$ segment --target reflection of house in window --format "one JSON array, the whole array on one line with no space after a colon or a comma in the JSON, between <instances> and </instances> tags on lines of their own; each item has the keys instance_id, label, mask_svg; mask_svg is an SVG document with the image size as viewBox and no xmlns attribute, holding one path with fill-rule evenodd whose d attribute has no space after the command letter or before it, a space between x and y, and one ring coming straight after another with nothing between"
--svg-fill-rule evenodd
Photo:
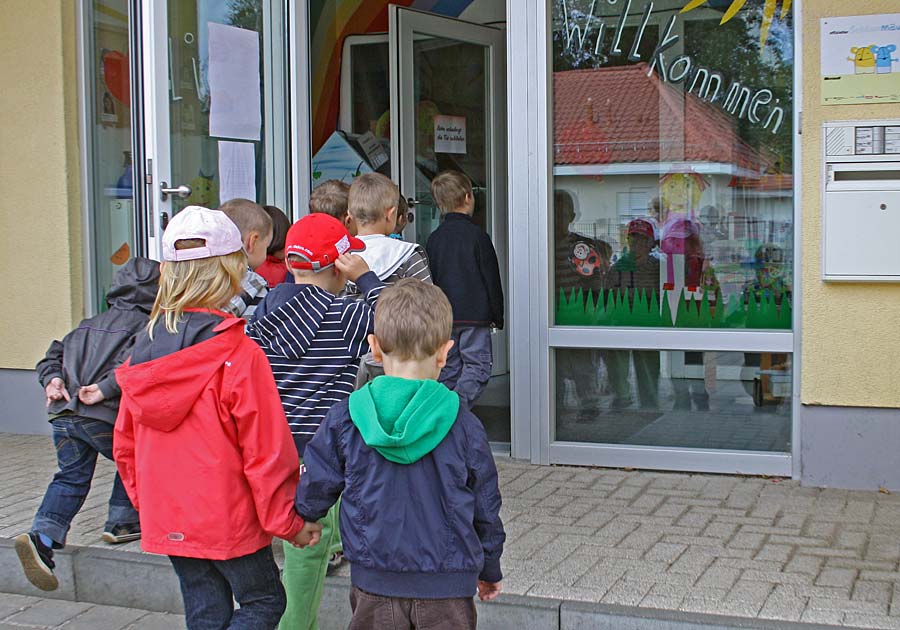
<instances>
[{"instance_id":1,"label":"reflection of house in window","mask_svg":"<svg viewBox=\"0 0 900 630\"><path fill-rule=\"evenodd\" d=\"M623 244L626 222L642 213L653 218L651 207L659 195L660 178L669 173L693 173L701 175L707 184L690 204L691 217L701 223L706 256L714 258L724 294L735 291L754 274L751 267L754 252L762 242L775 242L787 251L791 249L792 186L791 177L763 175L774 170L777 159L767 148L752 146L739 135L736 119L722 111L718 104L711 104L684 90L661 82L655 72L649 77L647 64L554 72L554 162L555 188L564 187L578 197L580 226L595 225L593 232L619 250ZM644 209L634 206L640 199Z\"/></svg>"}]
</instances>

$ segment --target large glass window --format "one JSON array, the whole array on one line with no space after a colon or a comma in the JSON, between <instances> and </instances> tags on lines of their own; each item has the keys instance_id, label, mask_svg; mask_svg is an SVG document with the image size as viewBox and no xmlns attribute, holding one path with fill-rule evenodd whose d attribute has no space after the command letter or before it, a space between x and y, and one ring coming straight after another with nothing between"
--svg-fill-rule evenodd
<instances>
[{"instance_id":1,"label":"large glass window","mask_svg":"<svg viewBox=\"0 0 900 630\"><path fill-rule=\"evenodd\" d=\"M753 451L789 452L791 443L790 407L792 374L790 354L773 353L703 352L606 349L558 349L555 354L557 419L556 439L561 441Z\"/></svg>"},{"instance_id":2,"label":"large glass window","mask_svg":"<svg viewBox=\"0 0 900 630\"><path fill-rule=\"evenodd\" d=\"M88 187L92 246L87 254L92 257L93 281L92 308L105 309L105 297L117 269L134 254L134 243L130 79L129 74L129 21L127 0L96 0L86 3L85 26L86 129L90 183Z\"/></svg>"},{"instance_id":3,"label":"large glass window","mask_svg":"<svg viewBox=\"0 0 900 630\"><path fill-rule=\"evenodd\" d=\"M757 0L726 2L675 0L651 2L552 0L553 118L553 170L552 245L555 255L552 289L556 325L755 329L790 329L793 279L792 83L793 79L793 21L788 2L772 14L773 3Z\"/></svg>"}]
</instances>

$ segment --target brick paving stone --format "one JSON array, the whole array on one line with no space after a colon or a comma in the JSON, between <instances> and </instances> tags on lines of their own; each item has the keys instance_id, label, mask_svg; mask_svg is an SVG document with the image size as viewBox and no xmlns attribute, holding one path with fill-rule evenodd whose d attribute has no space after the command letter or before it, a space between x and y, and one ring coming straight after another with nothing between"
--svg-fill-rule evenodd
<instances>
[{"instance_id":1,"label":"brick paving stone","mask_svg":"<svg viewBox=\"0 0 900 630\"><path fill-rule=\"evenodd\" d=\"M672 597L657 595L651 593L642 599L638 605L643 608L652 608L662 610L678 610L685 598L676 596Z\"/></svg>"},{"instance_id":2,"label":"brick paving stone","mask_svg":"<svg viewBox=\"0 0 900 630\"><path fill-rule=\"evenodd\" d=\"M891 602L892 592L891 584L884 582L871 582L859 580L854 584L851 600L866 601L877 602L887 607Z\"/></svg>"},{"instance_id":3,"label":"brick paving stone","mask_svg":"<svg viewBox=\"0 0 900 630\"><path fill-rule=\"evenodd\" d=\"M16 613L20 612L26 608L40 601L39 598L35 597L4 593L0 593L0 621Z\"/></svg>"},{"instance_id":4,"label":"brick paving stone","mask_svg":"<svg viewBox=\"0 0 900 630\"><path fill-rule=\"evenodd\" d=\"M602 603L630 606L637 606L642 599L647 595L652 585L651 583L634 581L623 579L616 582L607 592L602 599Z\"/></svg>"},{"instance_id":5,"label":"brick paving stone","mask_svg":"<svg viewBox=\"0 0 900 630\"><path fill-rule=\"evenodd\" d=\"M148 615L148 611L110 606L94 606L65 623L64 630L121 630L132 625L140 619Z\"/></svg>"},{"instance_id":6,"label":"brick paving stone","mask_svg":"<svg viewBox=\"0 0 900 630\"><path fill-rule=\"evenodd\" d=\"M52 627L60 625L92 607L92 604L61 600L41 599L20 612L11 615L3 620L7 623L14 624Z\"/></svg>"},{"instance_id":7,"label":"brick paving stone","mask_svg":"<svg viewBox=\"0 0 900 630\"><path fill-rule=\"evenodd\" d=\"M900 629L900 618L881 615L872 615L849 612L844 615L844 624L855 627L864 628L895 629Z\"/></svg>"},{"instance_id":8,"label":"brick paving stone","mask_svg":"<svg viewBox=\"0 0 900 630\"><path fill-rule=\"evenodd\" d=\"M857 579L858 573L857 571L850 569L825 568L820 573L814 583L819 586L831 586L845 588L851 588Z\"/></svg>"},{"instance_id":9,"label":"brick paving stone","mask_svg":"<svg viewBox=\"0 0 900 630\"><path fill-rule=\"evenodd\" d=\"M805 556L799 553L791 559L785 567L785 571L800 573L808 573L816 575L820 572L821 567L825 564L825 560L821 557Z\"/></svg>"},{"instance_id":10,"label":"brick paving stone","mask_svg":"<svg viewBox=\"0 0 900 630\"><path fill-rule=\"evenodd\" d=\"M764 544L754 557L757 560L764 560L775 561L784 563L788 562L795 548L789 545Z\"/></svg>"},{"instance_id":11,"label":"brick paving stone","mask_svg":"<svg viewBox=\"0 0 900 630\"><path fill-rule=\"evenodd\" d=\"M152 613L135 622L135 623L127 627L126 630L181 630L185 628L185 622L183 616L168 614L156 613Z\"/></svg>"},{"instance_id":12,"label":"brick paving stone","mask_svg":"<svg viewBox=\"0 0 900 630\"><path fill-rule=\"evenodd\" d=\"M842 625L844 614L841 610L833 610L813 609L807 608L801 615L801 622L806 623L832 625Z\"/></svg>"}]
</instances>

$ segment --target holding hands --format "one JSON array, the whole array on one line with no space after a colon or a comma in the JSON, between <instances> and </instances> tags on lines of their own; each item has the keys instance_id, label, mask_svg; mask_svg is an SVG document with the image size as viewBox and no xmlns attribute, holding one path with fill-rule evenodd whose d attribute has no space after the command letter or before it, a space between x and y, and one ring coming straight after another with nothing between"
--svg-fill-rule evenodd
<instances>
[{"instance_id":1,"label":"holding hands","mask_svg":"<svg viewBox=\"0 0 900 630\"><path fill-rule=\"evenodd\" d=\"M318 523L306 521L298 534L290 541L293 546L300 548L308 546L315 546L320 540L323 526Z\"/></svg>"}]
</instances>

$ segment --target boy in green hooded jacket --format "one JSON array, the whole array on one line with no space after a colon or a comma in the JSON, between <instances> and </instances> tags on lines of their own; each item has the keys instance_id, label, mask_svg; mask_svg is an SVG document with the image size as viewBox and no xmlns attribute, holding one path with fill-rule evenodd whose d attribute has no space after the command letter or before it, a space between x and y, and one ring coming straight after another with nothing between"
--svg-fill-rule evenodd
<instances>
[{"instance_id":1,"label":"boy in green hooded jacket","mask_svg":"<svg viewBox=\"0 0 900 630\"><path fill-rule=\"evenodd\" d=\"M345 557L351 564L351 630L377 628L386 630L419 627L453 630L477 626L473 594L488 602L501 592L500 558L505 537L499 514L501 502L497 474L484 428L455 393L436 381L451 347L452 314L449 301L438 287L407 278L381 292L370 342L375 359L382 362L386 372L332 407L304 452L305 468L294 505L302 517L313 522L325 515L341 494L340 521Z\"/></svg>"}]
</instances>

